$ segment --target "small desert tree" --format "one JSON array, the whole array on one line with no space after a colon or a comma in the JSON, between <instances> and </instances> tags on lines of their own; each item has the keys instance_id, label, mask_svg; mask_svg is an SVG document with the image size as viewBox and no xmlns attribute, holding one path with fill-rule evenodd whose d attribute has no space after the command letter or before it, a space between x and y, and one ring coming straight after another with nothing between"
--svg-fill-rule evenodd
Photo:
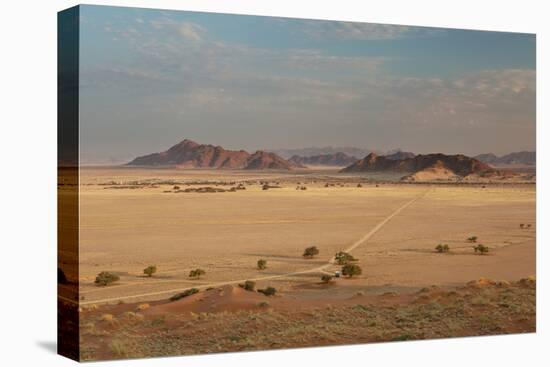
<instances>
[{"instance_id":1,"label":"small desert tree","mask_svg":"<svg viewBox=\"0 0 550 367\"><path fill-rule=\"evenodd\" d=\"M97 275L94 283L100 286L106 286L119 280L119 276L113 273L105 271L101 272Z\"/></svg>"},{"instance_id":2,"label":"small desert tree","mask_svg":"<svg viewBox=\"0 0 550 367\"><path fill-rule=\"evenodd\" d=\"M336 263L339 265L345 265L351 262L356 261L358 261L352 255L346 252L342 251L341 251L337 253L336 253L334 258L335 258Z\"/></svg>"},{"instance_id":3,"label":"small desert tree","mask_svg":"<svg viewBox=\"0 0 550 367\"><path fill-rule=\"evenodd\" d=\"M191 270L189 274L190 279L191 278L195 278L198 279L201 277L199 276L205 275L206 272L202 269L196 268L198 269Z\"/></svg>"},{"instance_id":4,"label":"small desert tree","mask_svg":"<svg viewBox=\"0 0 550 367\"><path fill-rule=\"evenodd\" d=\"M467 240L471 243L476 243L477 241L477 236L470 236L472 237L468 237Z\"/></svg>"},{"instance_id":5,"label":"small desert tree","mask_svg":"<svg viewBox=\"0 0 550 367\"><path fill-rule=\"evenodd\" d=\"M523 224L520 224L520 228L523 229L525 225L526 224L521 223Z\"/></svg>"},{"instance_id":6,"label":"small desert tree","mask_svg":"<svg viewBox=\"0 0 550 367\"><path fill-rule=\"evenodd\" d=\"M321 276L321 281L326 284L332 281L333 280L333 276L326 274L325 274Z\"/></svg>"},{"instance_id":7,"label":"small desert tree","mask_svg":"<svg viewBox=\"0 0 550 367\"><path fill-rule=\"evenodd\" d=\"M239 286L247 291L254 291L255 289L256 283L253 281L247 280L243 283L240 283Z\"/></svg>"},{"instance_id":8,"label":"small desert tree","mask_svg":"<svg viewBox=\"0 0 550 367\"><path fill-rule=\"evenodd\" d=\"M157 268L156 265L151 265L147 267L143 270L143 273L149 277L150 277L155 273L157 272Z\"/></svg>"},{"instance_id":9,"label":"small desert tree","mask_svg":"<svg viewBox=\"0 0 550 367\"><path fill-rule=\"evenodd\" d=\"M435 248L436 252L441 253L449 252L450 249L448 245L446 244L438 244Z\"/></svg>"},{"instance_id":10,"label":"small desert tree","mask_svg":"<svg viewBox=\"0 0 550 367\"><path fill-rule=\"evenodd\" d=\"M313 246L309 247L304 250L303 257L308 258L313 258L314 256L319 254L319 251L316 246Z\"/></svg>"},{"instance_id":11,"label":"small desert tree","mask_svg":"<svg viewBox=\"0 0 550 367\"><path fill-rule=\"evenodd\" d=\"M343 275L348 277L351 278L354 276L359 275L361 275L362 271L361 267L359 265L353 264L348 264L343 266L341 271Z\"/></svg>"},{"instance_id":12,"label":"small desert tree","mask_svg":"<svg viewBox=\"0 0 550 367\"><path fill-rule=\"evenodd\" d=\"M176 294L171 297L170 298L171 301L176 301L194 294L199 292L200 291L196 288L190 288L192 289L188 289L180 293Z\"/></svg>"},{"instance_id":13,"label":"small desert tree","mask_svg":"<svg viewBox=\"0 0 550 367\"><path fill-rule=\"evenodd\" d=\"M267 265L267 261L263 259L259 259L257 262L257 268L260 270L262 270L266 269Z\"/></svg>"},{"instance_id":14,"label":"small desert tree","mask_svg":"<svg viewBox=\"0 0 550 367\"><path fill-rule=\"evenodd\" d=\"M473 246L475 253L479 253L480 255L484 255L488 253L489 251L489 247L486 246L481 244L476 245L478 246Z\"/></svg>"},{"instance_id":15,"label":"small desert tree","mask_svg":"<svg viewBox=\"0 0 550 367\"><path fill-rule=\"evenodd\" d=\"M273 287L270 286L264 289L259 289L258 292L261 293L262 293L267 296L272 296L276 294L276 289Z\"/></svg>"}]
</instances>

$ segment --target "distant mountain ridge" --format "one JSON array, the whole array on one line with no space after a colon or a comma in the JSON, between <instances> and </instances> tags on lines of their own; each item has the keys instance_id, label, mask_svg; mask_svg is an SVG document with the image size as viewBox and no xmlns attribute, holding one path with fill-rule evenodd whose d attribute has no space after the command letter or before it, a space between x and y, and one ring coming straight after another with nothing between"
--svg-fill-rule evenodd
<instances>
[{"instance_id":1,"label":"distant mountain ridge","mask_svg":"<svg viewBox=\"0 0 550 367\"><path fill-rule=\"evenodd\" d=\"M165 151L138 157L126 164L132 166L173 166L179 168L202 168L225 169L246 169L250 170L261 169L273 169L288 170L302 167L299 165L288 161L273 153L262 151L257 151L251 154L243 150L236 151L232 150L227 150L220 146L216 146L208 144L200 144L188 139L184 140Z\"/></svg>"},{"instance_id":2,"label":"distant mountain ridge","mask_svg":"<svg viewBox=\"0 0 550 367\"><path fill-rule=\"evenodd\" d=\"M536 151L521 151L507 154L500 157L492 153L482 154L478 155L474 157L480 161L494 165L536 165Z\"/></svg>"},{"instance_id":3,"label":"distant mountain ridge","mask_svg":"<svg viewBox=\"0 0 550 367\"><path fill-rule=\"evenodd\" d=\"M447 155L439 153L435 154L420 154L413 157L401 159L391 159L385 156L379 156L372 152L364 158L347 167L340 171L345 173L356 172L397 172L408 173L401 179L412 181L437 180L451 180L474 176L487 178L506 177L514 175L512 172L494 169L493 167L474 158L459 154L455 155Z\"/></svg>"},{"instance_id":4,"label":"distant mountain ridge","mask_svg":"<svg viewBox=\"0 0 550 367\"><path fill-rule=\"evenodd\" d=\"M289 161L296 164L300 165L323 166L329 166L344 167L352 164L358 160L355 156L351 156L342 152L338 152L333 154L324 154L306 157L295 155L290 158Z\"/></svg>"},{"instance_id":5,"label":"distant mountain ridge","mask_svg":"<svg viewBox=\"0 0 550 367\"><path fill-rule=\"evenodd\" d=\"M325 147L312 147L289 149L269 149L268 151L275 153L284 158L287 159L291 158L292 156L309 157L317 156L322 155L330 155L339 153L343 153L349 156L363 157L374 150L354 147L339 147L327 146Z\"/></svg>"},{"instance_id":6,"label":"distant mountain ridge","mask_svg":"<svg viewBox=\"0 0 550 367\"><path fill-rule=\"evenodd\" d=\"M385 157L392 160L401 160L409 158L413 158L417 155L415 153L409 152L397 151L395 152L390 154L386 154Z\"/></svg>"}]
</instances>

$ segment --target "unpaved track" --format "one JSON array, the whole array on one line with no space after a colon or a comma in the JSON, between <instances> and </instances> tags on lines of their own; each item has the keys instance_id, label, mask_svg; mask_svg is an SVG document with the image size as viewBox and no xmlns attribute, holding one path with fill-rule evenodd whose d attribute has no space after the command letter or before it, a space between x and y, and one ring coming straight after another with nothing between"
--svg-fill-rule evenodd
<instances>
[{"instance_id":1,"label":"unpaved track","mask_svg":"<svg viewBox=\"0 0 550 367\"><path fill-rule=\"evenodd\" d=\"M194 287L198 289L202 289L242 283L247 280L254 281L258 281L276 279L309 273L322 272L328 272L325 270L334 265L335 260L332 256L324 265L309 269L275 275L252 278L242 279L206 284ZM343 251L350 253L361 245L365 243L392 219L408 207L426 195L430 191L426 191L401 206L385 218L367 233ZM174 289L131 295L116 297L80 302L77 304L84 305L106 303L142 297L150 297L173 293L182 291L182 286ZM63 297L64 300L74 303L77 303L70 300Z\"/></svg>"}]
</instances>

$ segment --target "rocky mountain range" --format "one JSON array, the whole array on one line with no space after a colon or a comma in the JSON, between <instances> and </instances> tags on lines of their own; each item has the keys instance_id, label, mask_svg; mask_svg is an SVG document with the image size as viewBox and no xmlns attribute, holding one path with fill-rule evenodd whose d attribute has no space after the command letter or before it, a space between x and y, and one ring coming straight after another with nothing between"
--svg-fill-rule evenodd
<instances>
[{"instance_id":1,"label":"rocky mountain range","mask_svg":"<svg viewBox=\"0 0 550 367\"><path fill-rule=\"evenodd\" d=\"M126 164L132 166L171 166L179 168L201 168L224 169L247 169L251 170L262 169L290 170L296 168L300 168L300 164L292 163L273 153L262 151L257 151L251 154L243 150L236 151L232 150L227 150L220 146L216 146L208 144L200 144L188 139L186 139L171 147L166 151L138 157Z\"/></svg>"},{"instance_id":2,"label":"rocky mountain range","mask_svg":"<svg viewBox=\"0 0 550 367\"><path fill-rule=\"evenodd\" d=\"M454 180L477 177L482 178L502 178L514 176L515 174L509 171L495 169L488 164L464 155L426 154L421 154L411 157L400 159L391 159L385 156L379 156L372 152L364 158L345 168L340 171L345 173L358 172L396 172L406 174L401 179L411 181L442 180Z\"/></svg>"},{"instance_id":3,"label":"rocky mountain range","mask_svg":"<svg viewBox=\"0 0 550 367\"><path fill-rule=\"evenodd\" d=\"M322 155L331 155L339 153L343 153L349 156L362 157L368 154L374 150L354 147L338 147L328 146L326 147L312 147L289 149L272 149L268 151L275 153L284 158L288 159L294 156L307 157L317 156Z\"/></svg>"},{"instance_id":4,"label":"rocky mountain range","mask_svg":"<svg viewBox=\"0 0 550 367\"><path fill-rule=\"evenodd\" d=\"M483 162L496 166L519 165L536 166L536 152L532 151L521 151L504 155L500 157L492 153L482 154L473 157Z\"/></svg>"},{"instance_id":5,"label":"rocky mountain range","mask_svg":"<svg viewBox=\"0 0 550 367\"><path fill-rule=\"evenodd\" d=\"M351 156L345 153L341 152L330 154L324 154L305 157L296 155L292 156L289 160L291 162L299 165L312 166L329 166L344 167L348 166L352 164L358 160L355 156Z\"/></svg>"}]
</instances>

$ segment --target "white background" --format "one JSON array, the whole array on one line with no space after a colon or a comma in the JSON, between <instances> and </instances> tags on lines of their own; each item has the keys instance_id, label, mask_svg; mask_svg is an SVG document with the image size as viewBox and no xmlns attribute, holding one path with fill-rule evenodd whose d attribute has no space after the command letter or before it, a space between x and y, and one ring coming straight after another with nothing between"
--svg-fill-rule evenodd
<instances>
[{"instance_id":1,"label":"white background","mask_svg":"<svg viewBox=\"0 0 550 367\"><path fill-rule=\"evenodd\" d=\"M0 366L67 366L75 363L55 354L56 316L56 12L78 3L71 1L11 1L2 1L0 43L1 76L0 161L2 166L0 188ZM96 4L136 6L174 9L388 23L537 33L537 101L538 209L537 243L538 311L537 334L510 336L484 337L264 352L220 354L216 355L95 363L94 366L269 366L314 364L318 366L356 365L489 366L549 366L549 324L548 249L549 231L544 222L548 223L549 150L543 141L550 139L547 122L549 117L550 22L544 1L489 1L393 0L365 1L245 0L218 1L212 0L178 1L152 1L92 1Z\"/></svg>"}]
</instances>

